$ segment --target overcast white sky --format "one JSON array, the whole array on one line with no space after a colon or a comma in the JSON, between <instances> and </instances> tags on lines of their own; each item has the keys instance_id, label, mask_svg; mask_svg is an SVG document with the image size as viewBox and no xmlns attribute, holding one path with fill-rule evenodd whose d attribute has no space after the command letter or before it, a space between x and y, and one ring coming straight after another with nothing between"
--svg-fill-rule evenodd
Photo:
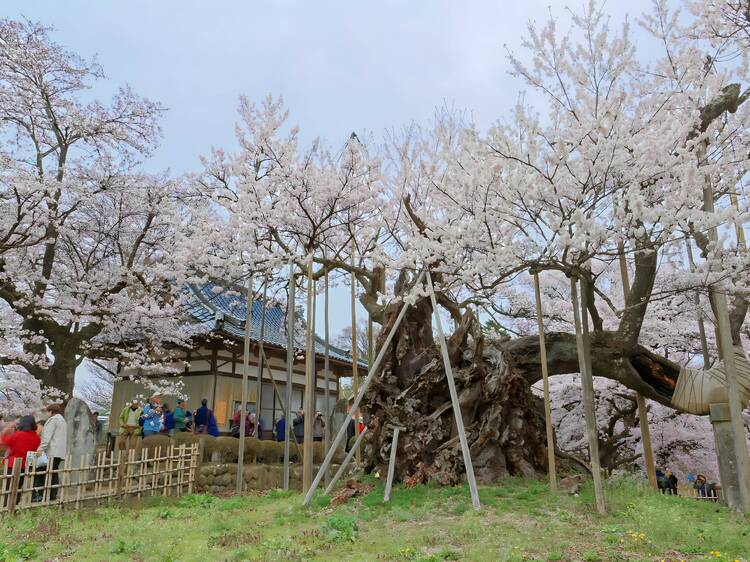
<instances>
[{"instance_id":1,"label":"overcast white sky","mask_svg":"<svg viewBox=\"0 0 750 562\"><path fill-rule=\"evenodd\" d=\"M343 143L351 131L372 133L377 137L387 129L430 119L436 107L445 104L468 111L482 129L509 112L522 88L519 82L508 74L505 45L517 52L529 19L541 22L551 13L563 21L566 4L579 11L585 1L433 0L326 1L172 0L85 1L81 0L2 0L0 16L14 18L26 17L55 27L54 39L85 57L97 56L110 80L93 91L105 99L116 87L127 82L138 92L161 102L169 109L162 122L164 136L160 148L146 165L152 170L169 168L175 173L199 170L198 157L214 146L234 148L233 126L239 94L257 100L268 94L283 95L305 141L320 136L333 147ZM330 326L334 335L351 322L346 294L337 291ZM648 0L610 1L606 10L619 22L627 11L635 16L649 4Z\"/></svg>"}]
</instances>

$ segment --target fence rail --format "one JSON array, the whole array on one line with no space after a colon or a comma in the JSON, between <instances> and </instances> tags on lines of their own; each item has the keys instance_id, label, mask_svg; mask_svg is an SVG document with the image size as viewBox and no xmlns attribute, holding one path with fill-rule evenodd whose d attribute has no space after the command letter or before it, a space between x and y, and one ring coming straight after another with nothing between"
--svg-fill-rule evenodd
<instances>
[{"instance_id":1,"label":"fence rail","mask_svg":"<svg viewBox=\"0 0 750 562\"><path fill-rule=\"evenodd\" d=\"M163 448L119 451L115 453L99 453L94 464L83 460L75 467L69 458L56 468L50 461L45 467L37 468L35 462L29 462L25 468L21 469L21 459L16 459L12 467L0 473L0 514L12 514L18 509L55 505L79 507L83 504L110 504L113 500L131 496L139 498L158 495L177 496L193 492L200 460L200 445L196 443Z\"/></svg>"}]
</instances>

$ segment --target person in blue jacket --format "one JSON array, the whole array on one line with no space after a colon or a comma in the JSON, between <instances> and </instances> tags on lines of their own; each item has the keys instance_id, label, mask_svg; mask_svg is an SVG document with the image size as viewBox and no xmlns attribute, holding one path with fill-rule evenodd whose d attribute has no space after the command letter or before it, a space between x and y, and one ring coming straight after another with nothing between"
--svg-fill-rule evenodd
<instances>
[{"instance_id":1,"label":"person in blue jacket","mask_svg":"<svg viewBox=\"0 0 750 562\"><path fill-rule=\"evenodd\" d=\"M160 404L161 400L159 396L153 396L149 401L144 408L142 416L144 421L143 426L143 433L144 437L159 434L161 427L162 409Z\"/></svg>"},{"instance_id":2,"label":"person in blue jacket","mask_svg":"<svg viewBox=\"0 0 750 562\"><path fill-rule=\"evenodd\" d=\"M286 421L284 414L282 413L280 418L276 421L276 439L279 443L285 441Z\"/></svg>"}]
</instances>

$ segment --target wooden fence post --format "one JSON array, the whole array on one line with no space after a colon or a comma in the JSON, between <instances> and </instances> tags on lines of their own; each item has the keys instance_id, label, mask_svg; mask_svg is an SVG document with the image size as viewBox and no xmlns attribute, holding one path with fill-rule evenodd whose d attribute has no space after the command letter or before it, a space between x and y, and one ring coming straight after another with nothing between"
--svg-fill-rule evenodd
<instances>
[{"instance_id":1,"label":"wooden fence post","mask_svg":"<svg viewBox=\"0 0 750 562\"><path fill-rule=\"evenodd\" d=\"M20 458L16 458L13 463L10 485L10 490L8 498L8 510L11 515L13 515L15 511L18 498L18 493L21 474L21 464L22 460Z\"/></svg>"}]
</instances>

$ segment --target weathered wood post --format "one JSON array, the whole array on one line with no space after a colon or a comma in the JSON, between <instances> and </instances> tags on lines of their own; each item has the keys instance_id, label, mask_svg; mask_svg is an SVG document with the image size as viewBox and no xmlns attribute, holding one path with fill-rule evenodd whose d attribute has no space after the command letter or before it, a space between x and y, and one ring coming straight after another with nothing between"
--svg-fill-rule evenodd
<instances>
[{"instance_id":1,"label":"weathered wood post","mask_svg":"<svg viewBox=\"0 0 750 562\"><path fill-rule=\"evenodd\" d=\"M247 288L246 299L245 331L244 338L242 383L241 394L239 432L239 443L236 482L236 493L240 494L243 490L243 485L245 438L245 427L246 405L248 397L248 388L250 345L250 337L252 329L253 316L252 313L254 302L253 279L252 275L249 275Z\"/></svg>"},{"instance_id":2,"label":"weathered wood post","mask_svg":"<svg viewBox=\"0 0 750 562\"><path fill-rule=\"evenodd\" d=\"M536 309L540 346L540 357L542 369L543 381L543 395L547 444L548 473L550 489L553 493L557 490L556 471L554 443L554 431L552 422L549 385L549 379L547 358L545 337L544 322L542 312L542 305L538 271L534 270L532 274L534 282Z\"/></svg>"},{"instance_id":3,"label":"weathered wood post","mask_svg":"<svg viewBox=\"0 0 750 562\"><path fill-rule=\"evenodd\" d=\"M356 294L357 280L353 271L351 277L351 330L352 348L351 352L352 360L352 376L353 394L357 394L359 390L358 361L357 325L356 304ZM353 408L350 414L355 416L355 435L358 436L360 432L359 423L359 412ZM356 246L354 241L352 241L351 266L354 268L356 264L355 257ZM361 454L357 448L356 457L357 463L361 463Z\"/></svg>"},{"instance_id":4,"label":"weathered wood post","mask_svg":"<svg viewBox=\"0 0 750 562\"><path fill-rule=\"evenodd\" d=\"M261 307L260 332L258 342L258 366L256 392L256 424L254 429L255 435L258 439L263 439L260 430L260 421L262 406L262 385L264 361L264 349L265 329L268 283L268 274L265 275L264 282L264 286ZM240 422L244 425L244 419Z\"/></svg>"},{"instance_id":5,"label":"weathered wood post","mask_svg":"<svg viewBox=\"0 0 750 562\"><path fill-rule=\"evenodd\" d=\"M330 369L330 355L329 348L330 344L329 321L329 282L328 267L326 266L324 270L324 337L325 341L324 362L324 418L325 422L324 435L324 448L327 452L330 446L331 430L330 432L331 422L330 393L329 387L330 381L329 371ZM326 485L330 480L330 472L326 471L324 481Z\"/></svg>"},{"instance_id":6,"label":"weathered wood post","mask_svg":"<svg viewBox=\"0 0 750 562\"><path fill-rule=\"evenodd\" d=\"M310 488L313 478L313 426L315 409L315 395L314 366L315 360L313 314L314 300L313 279L313 268L312 255L310 255L307 267L307 331L305 355L305 364L304 415L303 460L302 458L303 470L302 479L303 489Z\"/></svg>"},{"instance_id":7,"label":"weathered wood post","mask_svg":"<svg viewBox=\"0 0 750 562\"><path fill-rule=\"evenodd\" d=\"M599 455L598 438L593 381L589 349L588 312L586 307L587 295L584 282L581 282L581 297L580 308L581 316L579 316L577 282L575 277L571 277L571 291L579 366L581 378L582 396L584 407L587 440L597 508L599 513L605 514L606 510Z\"/></svg>"},{"instance_id":8,"label":"weathered wood post","mask_svg":"<svg viewBox=\"0 0 750 562\"><path fill-rule=\"evenodd\" d=\"M377 372L396 332L404 318L409 303L404 302L399 313L384 342L373 364L369 367L369 371L354 399L351 410L356 411L374 376ZM337 447L346 434L347 428L347 424L342 424L328 451L324 460L304 498L303 505L309 504L313 494L322 479L332 460ZM415 286L420 284L425 274L423 270L417 277L415 282ZM363 431L357 439L360 440L367 428ZM329 484L330 489L333 484ZM335 482L335 478L331 482Z\"/></svg>"},{"instance_id":9,"label":"weathered wood post","mask_svg":"<svg viewBox=\"0 0 750 562\"><path fill-rule=\"evenodd\" d=\"M395 469L396 458L397 456L398 439L401 428L395 426L392 440L387 479L384 494L384 502L388 502L390 498Z\"/></svg>"},{"instance_id":10,"label":"weathered wood post","mask_svg":"<svg viewBox=\"0 0 750 562\"><path fill-rule=\"evenodd\" d=\"M748 457L747 438L742 415L743 406L741 402L729 313L725 288L722 286L717 289L712 288L709 293L716 317L721 357L724 362L728 400L728 408L732 435L734 464L728 469L736 473L737 488L735 494L728 488L724 491L728 505L734 510L746 513L750 510L750 461ZM704 173L703 200L703 209L706 213L714 214L714 196L710 176ZM711 245L717 249L721 248L716 225L709 228L709 240ZM706 160L706 143L700 143L698 152L699 164ZM722 272L722 265L714 262L710 264L710 270ZM744 242L744 233L738 235ZM717 434L717 446L719 443Z\"/></svg>"},{"instance_id":11,"label":"weathered wood post","mask_svg":"<svg viewBox=\"0 0 750 562\"><path fill-rule=\"evenodd\" d=\"M643 455L648 479L651 486L654 490L658 490L653 451L648 420L648 414L645 399L641 393L636 391L637 408L639 417L639 423L643 448ZM623 242L619 242L618 246L619 262L622 286L624 297L624 307L628 306L628 301L630 290L629 277Z\"/></svg>"},{"instance_id":12,"label":"weathered wood post","mask_svg":"<svg viewBox=\"0 0 750 562\"><path fill-rule=\"evenodd\" d=\"M426 270L426 279L432 305L441 352L452 402L454 417L461 446L465 468L473 505L475 509L479 510L481 508L473 466L464 426L463 419L457 393L446 342L438 307L433 284L429 270Z\"/></svg>"},{"instance_id":13,"label":"weathered wood post","mask_svg":"<svg viewBox=\"0 0 750 562\"><path fill-rule=\"evenodd\" d=\"M284 446L283 477L283 490L289 490L290 468L290 439L292 419L291 414L294 354L295 334L295 314L296 292L296 283L293 260L289 261L289 282L287 308L287 349L286 382L286 412Z\"/></svg>"}]
</instances>

